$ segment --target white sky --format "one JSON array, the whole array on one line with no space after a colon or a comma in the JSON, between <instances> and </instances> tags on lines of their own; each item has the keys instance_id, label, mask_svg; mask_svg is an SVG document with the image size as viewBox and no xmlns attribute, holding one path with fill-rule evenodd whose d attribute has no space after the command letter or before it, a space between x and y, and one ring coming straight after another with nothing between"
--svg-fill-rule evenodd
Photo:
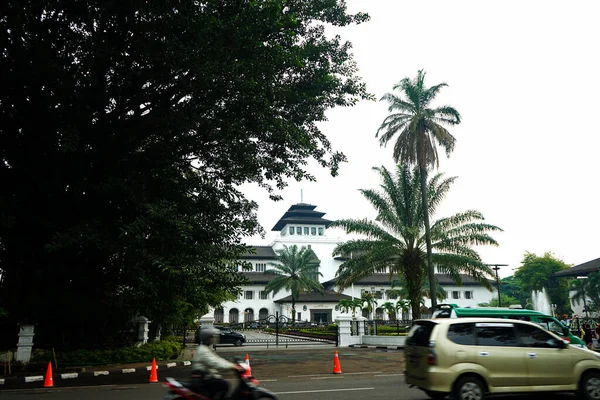
<instances>
[{"instance_id":1,"label":"white sky","mask_svg":"<svg viewBox=\"0 0 600 400\"><path fill-rule=\"evenodd\" d=\"M369 92L379 98L404 77L414 77L419 69L427 70L426 82L428 86L444 82L449 84L438 97L437 105L451 104L462 114L463 123L449 129L458 141L449 159L442 150L439 172L458 177L433 220L472 208L482 212L487 222L501 227L505 232L494 234L501 246L478 248L484 262L506 264L500 271L501 277L512 275L527 251L541 255L548 250L567 263L576 265L600 257L599 167L600 131L598 123L600 83L600 1L442 1L348 0L349 12L365 11L371 15L370 23L341 29L341 37L352 42L356 61ZM258 219L268 233L265 239L251 238L248 244L265 244L275 236L270 229L291 205L300 202L300 188L304 193L304 202L313 204L331 220L346 218L375 218L374 210L358 192L359 188L377 188L380 182L372 167L384 165L394 169L390 146L381 149L374 133L387 114L387 103L362 102L355 107L332 110L322 128L335 149L345 153L349 161L341 166L339 176L333 179L327 171L316 167L309 169L319 178L317 183L291 183L282 193L284 201L272 202L262 189L245 187L244 192L259 203Z\"/></svg>"}]
</instances>

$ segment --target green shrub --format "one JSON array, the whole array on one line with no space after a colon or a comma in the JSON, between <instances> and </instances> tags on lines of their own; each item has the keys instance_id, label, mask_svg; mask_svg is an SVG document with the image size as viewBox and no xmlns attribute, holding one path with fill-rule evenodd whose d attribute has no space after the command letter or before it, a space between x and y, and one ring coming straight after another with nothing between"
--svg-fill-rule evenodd
<instances>
[{"instance_id":1,"label":"green shrub","mask_svg":"<svg viewBox=\"0 0 600 400\"><path fill-rule=\"evenodd\" d=\"M139 347L129 347L107 350L89 350L83 349L72 351L60 351L56 352L56 358L59 365L96 365L101 364L124 363L149 362L154 358L157 360L170 360L178 357L182 348L181 342L170 341L166 341L148 343ZM52 350L34 350L32 357L32 361L54 362L54 356Z\"/></svg>"}]
</instances>

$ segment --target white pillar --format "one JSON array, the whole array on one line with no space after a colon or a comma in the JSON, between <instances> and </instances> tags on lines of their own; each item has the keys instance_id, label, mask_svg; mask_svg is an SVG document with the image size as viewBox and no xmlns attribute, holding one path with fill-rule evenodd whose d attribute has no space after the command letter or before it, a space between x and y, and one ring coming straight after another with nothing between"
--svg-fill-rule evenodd
<instances>
[{"instance_id":1,"label":"white pillar","mask_svg":"<svg viewBox=\"0 0 600 400\"><path fill-rule=\"evenodd\" d=\"M369 335L368 327L365 323L368 319L366 317L365 317L360 316L355 318L358 322L358 334L360 338L362 345L362 336L365 335Z\"/></svg>"},{"instance_id":2,"label":"white pillar","mask_svg":"<svg viewBox=\"0 0 600 400\"><path fill-rule=\"evenodd\" d=\"M339 315L335 321L338 326L338 347L348 347L351 343L350 344L351 330L351 325L352 317L344 315Z\"/></svg>"},{"instance_id":3,"label":"white pillar","mask_svg":"<svg viewBox=\"0 0 600 400\"><path fill-rule=\"evenodd\" d=\"M139 325L138 330L138 340L137 345L140 346L147 343L149 338L148 334L149 330L149 324L152 322L142 315L135 320Z\"/></svg>"},{"instance_id":4,"label":"white pillar","mask_svg":"<svg viewBox=\"0 0 600 400\"><path fill-rule=\"evenodd\" d=\"M206 328L213 327L214 323L215 320L213 315L210 315L209 314L202 316L200 319L200 324L201 328Z\"/></svg>"},{"instance_id":5,"label":"white pillar","mask_svg":"<svg viewBox=\"0 0 600 400\"><path fill-rule=\"evenodd\" d=\"M30 361L32 352L34 332L34 325L24 325L26 324L20 326L18 337L17 350L15 360L26 363Z\"/></svg>"}]
</instances>

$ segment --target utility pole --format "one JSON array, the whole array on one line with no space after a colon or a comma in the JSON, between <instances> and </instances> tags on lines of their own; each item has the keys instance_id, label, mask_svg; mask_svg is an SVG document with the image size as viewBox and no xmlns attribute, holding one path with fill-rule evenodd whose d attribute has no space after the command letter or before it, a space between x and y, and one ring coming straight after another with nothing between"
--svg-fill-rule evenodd
<instances>
[{"instance_id":1,"label":"utility pole","mask_svg":"<svg viewBox=\"0 0 600 400\"><path fill-rule=\"evenodd\" d=\"M488 266L493 267L491 268L495 271L496 283L497 283L498 299L499 307L502 307L501 298L500 285L498 271L502 266L507 266L507 264L485 264Z\"/></svg>"}]
</instances>

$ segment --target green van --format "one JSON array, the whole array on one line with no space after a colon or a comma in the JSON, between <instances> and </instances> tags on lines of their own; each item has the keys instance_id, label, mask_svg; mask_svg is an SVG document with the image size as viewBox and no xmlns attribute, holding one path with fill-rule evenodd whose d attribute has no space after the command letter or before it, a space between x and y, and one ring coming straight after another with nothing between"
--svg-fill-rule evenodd
<instances>
[{"instance_id":1,"label":"green van","mask_svg":"<svg viewBox=\"0 0 600 400\"><path fill-rule=\"evenodd\" d=\"M497 318L521 320L534 322L540 325L559 336L565 340L569 340L570 344L579 347L586 347L582 339L572 334L568 327L565 326L556 318L537 311L524 309L519 305L506 308L494 307L459 307L455 304L439 304L432 316L433 319L438 318L463 318L474 317Z\"/></svg>"}]
</instances>

